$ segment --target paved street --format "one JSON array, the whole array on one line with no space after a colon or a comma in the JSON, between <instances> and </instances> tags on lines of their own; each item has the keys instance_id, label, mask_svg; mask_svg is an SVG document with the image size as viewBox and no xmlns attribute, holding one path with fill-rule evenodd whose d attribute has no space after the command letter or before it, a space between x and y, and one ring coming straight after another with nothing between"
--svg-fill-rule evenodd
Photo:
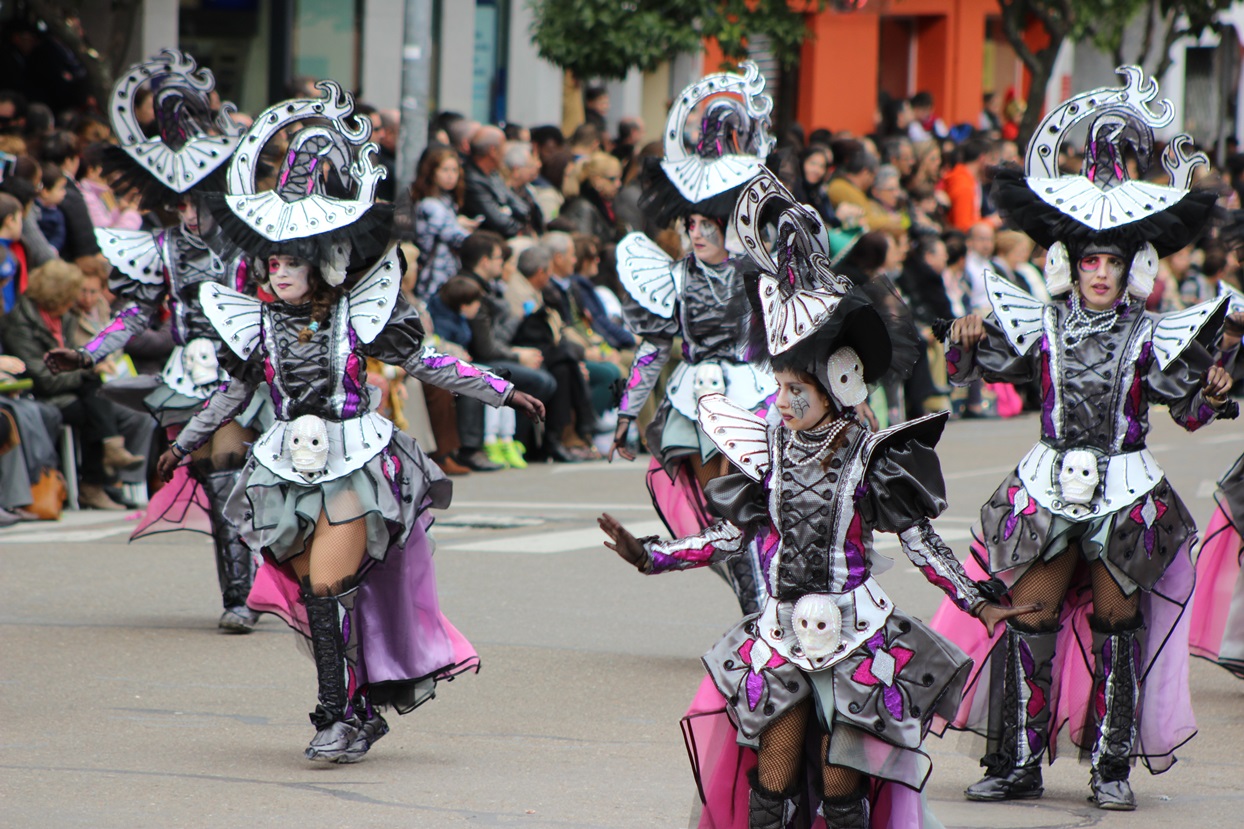
<instances>
[{"instance_id":1,"label":"paved street","mask_svg":"<svg viewBox=\"0 0 1244 829\"><path fill-rule=\"evenodd\" d=\"M126 544L132 521L101 512L72 513L57 525L24 525L0 531L0 827L127 829L175 827L602 827L632 829L685 826L695 793L677 722L703 674L697 657L735 620L735 602L710 571L643 579L603 548L593 518L609 509L640 535L659 530L642 483L640 463L544 467L469 477L456 483L456 502L435 528L443 608L482 654L483 671L442 686L439 699L406 717L389 717L393 730L360 766L311 766L301 756L312 731L305 713L314 707L314 669L284 625L270 617L248 638L218 635L215 572L206 537L181 533ZM935 764L928 797L946 827L1239 827L1244 809L1244 683L1199 660L1191 678L1201 732L1166 776L1133 775L1142 808L1132 815L1103 813L1086 804L1088 770L1069 755L1047 772L1047 796L1025 805L968 805L959 792L979 775L975 758L960 754L956 739L930 741ZM961 551L977 507L1035 438L1036 420L951 423L941 447L952 503L938 528ZM1211 515L1213 482L1244 446L1239 422L1184 436L1158 411L1150 444L1201 523ZM901 606L927 619L941 595L904 561L881 579Z\"/></svg>"}]
</instances>

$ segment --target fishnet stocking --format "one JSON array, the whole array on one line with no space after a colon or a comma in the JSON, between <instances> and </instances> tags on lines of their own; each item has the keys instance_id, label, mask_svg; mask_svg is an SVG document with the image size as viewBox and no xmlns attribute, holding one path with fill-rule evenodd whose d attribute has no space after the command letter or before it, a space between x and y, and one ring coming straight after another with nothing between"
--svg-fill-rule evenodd
<instances>
[{"instance_id":1,"label":"fishnet stocking","mask_svg":"<svg viewBox=\"0 0 1244 829\"><path fill-rule=\"evenodd\" d=\"M811 708L810 700L805 700L780 717L761 734L757 769L759 783L770 792L786 792L791 786L799 769L808 719Z\"/></svg>"},{"instance_id":2,"label":"fishnet stocking","mask_svg":"<svg viewBox=\"0 0 1244 829\"><path fill-rule=\"evenodd\" d=\"M1094 615L1109 625L1114 626L1133 619L1138 615L1140 591L1136 589L1130 597L1125 595L1102 561L1094 561L1090 568L1093 593Z\"/></svg>"},{"instance_id":3,"label":"fishnet stocking","mask_svg":"<svg viewBox=\"0 0 1244 829\"><path fill-rule=\"evenodd\" d=\"M291 566L300 581L309 578L315 594L322 596L335 595L340 592L343 583L357 573L365 555L367 538L365 519L361 518L342 524L331 524L322 512L305 551L290 560Z\"/></svg>"},{"instance_id":4,"label":"fishnet stocking","mask_svg":"<svg viewBox=\"0 0 1244 829\"><path fill-rule=\"evenodd\" d=\"M1034 630L1048 630L1056 627L1063 601L1080 558L1078 545L1071 545L1068 549L1052 559L1038 561L1020 578L1011 590L1012 604L1017 605L1041 603L1043 610L1023 614L1013 619L1012 623L1021 629Z\"/></svg>"},{"instance_id":5,"label":"fishnet stocking","mask_svg":"<svg viewBox=\"0 0 1244 829\"><path fill-rule=\"evenodd\" d=\"M859 791L862 777L861 773L851 768L825 764L822 769L823 798L827 800L846 797L855 794ZM825 758L828 752L829 744L829 735L822 735L820 757Z\"/></svg>"}]
</instances>

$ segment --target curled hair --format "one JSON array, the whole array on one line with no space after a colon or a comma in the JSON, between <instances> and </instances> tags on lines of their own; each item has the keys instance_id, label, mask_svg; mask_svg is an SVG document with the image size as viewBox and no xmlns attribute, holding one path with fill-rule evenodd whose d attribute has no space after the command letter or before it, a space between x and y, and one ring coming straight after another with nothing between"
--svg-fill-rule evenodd
<instances>
[{"instance_id":1,"label":"curled hair","mask_svg":"<svg viewBox=\"0 0 1244 829\"><path fill-rule=\"evenodd\" d=\"M52 259L30 272L28 285L25 295L41 310L51 312L61 310L72 304L78 297L84 278L83 272L77 265L58 259Z\"/></svg>"},{"instance_id":2,"label":"curled hair","mask_svg":"<svg viewBox=\"0 0 1244 829\"><path fill-rule=\"evenodd\" d=\"M319 267L314 267L309 275L309 283L311 287L311 296L310 303L311 307L310 324L299 332L297 340L301 343L307 343L320 328L324 327L331 315L333 308L344 292L344 288L340 286L334 287L327 284L320 276Z\"/></svg>"}]
</instances>

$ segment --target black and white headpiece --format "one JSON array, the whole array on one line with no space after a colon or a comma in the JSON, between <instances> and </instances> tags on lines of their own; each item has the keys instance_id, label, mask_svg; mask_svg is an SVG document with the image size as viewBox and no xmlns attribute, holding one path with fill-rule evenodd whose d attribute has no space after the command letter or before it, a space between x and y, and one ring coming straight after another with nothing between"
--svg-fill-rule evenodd
<instances>
[{"instance_id":1,"label":"black and white headpiece","mask_svg":"<svg viewBox=\"0 0 1244 829\"><path fill-rule=\"evenodd\" d=\"M263 111L243 138L228 170L224 210L215 209L223 228L238 245L257 257L286 253L302 256L320 266L329 284L340 284L347 262L377 257L387 245L392 205L375 203L375 189L387 171L372 160L379 147L370 140L371 120L354 115L354 98L333 81L321 81L322 98L286 100ZM302 126L290 136L271 189L258 190L265 164L261 158L264 148L278 133L298 123Z\"/></svg>"},{"instance_id":2,"label":"black and white headpiece","mask_svg":"<svg viewBox=\"0 0 1244 829\"><path fill-rule=\"evenodd\" d=\"M139 191L143 207L150 209L169 204L195 187L222 185L212 178L223 169L240 141L244 129L229 116L237 109L230 103L222 104L219 112L212 112L210 97L216 85L210 69L199 68L192 56L167 48L150 60L134 65L114 84L109 107L110 122L118 143L105 157L105 173L119 175L112 186L120 192ZM134 98L144 84L150 85L157 134L147 137L134 109Z\"/></svg>"},{"instance_id":3,"label":"black and white headpiece","mask_svg":"<svg viewBox=\"0 0 1244 829\"><path fill-rule=\"evenodd\" d=\"M747 275L749 296L754 310L749 339L748 359L775 369L792 369L812 373L843 407L850 408L867 398L867 387L889 376L906 377L916 360L918 335L903 305L889 284L878 280L859 286L830 268L832 255L828 230L816 209L798 203L771 171L765 169L742 191L733 218L734 228L757 270Z\"/></svg>"},{"instance_id":4,"label":"black and white headpiece","mask_svg":"<svg viewBox=\"0 0 1244 829\"><path fill-rule=\"evenodd\" d=\"M749 61L739 65L744 74L724 72L709 75L685 88L670 109L663 136L664 158L645 169L643 204L659 224L666 225L678 218L697 213L722 220L729 219L740 189L757 174L775 143L768 132L773 101L764 91L765 80L755 63ZM690 121L702 105L699 124L693 134Z\"/></svg>"},{"instance_id":5,"label":"black and white headpiece","mask_svg":"<svg viewBox=\"0 0 1244 829\"><path fill-rule=\"evenodd\" d=\"M1137 66L1124 66L1115 70L1126 79L1125 86L1100 88L1076 95L1051 111L1040 123L1029 145L1022 177L1018 170L1001 170L995 180L994 201L1007 218L1052 252L1045 271L1052 295L1070 290L1073 265L1089 253L1110 253L1132 261L1128 290L1135 296L1147 296L1152 290L1158 259L1192 243L1212 213L1216 193L1191 189L1195 168L1209 161L1203 153L1192 151L1192 139L1184 133L1175 137L1160 160L1169 182L1164 184L1130 178L1127 161L1132 157L1142 177L1151 169L1154 159L1154 130L1173 123L1175 107L1165 98L1152 108L1159 86ZM1058 167L1061 148L1075 127L1088 123L1082 168L1077 175L1061 175Z\"/></svg>"}]
</instances>

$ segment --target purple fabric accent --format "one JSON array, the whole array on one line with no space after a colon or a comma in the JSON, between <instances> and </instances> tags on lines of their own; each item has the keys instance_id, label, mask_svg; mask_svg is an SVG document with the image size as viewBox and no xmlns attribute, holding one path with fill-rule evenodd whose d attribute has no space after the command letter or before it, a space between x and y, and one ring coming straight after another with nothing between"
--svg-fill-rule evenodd
<instances>
[{"instance_id":1,"label":"purple fabric accent","mask_svg":"<svg viewBox=\"0 0 1244 829\"><path fill-rule=\"evenodd\" d=\"M1040 344L1041 354L1041 369L1040 380L1042 413L1041 417L1042 429L1042 436L1048 439L1057 439L1056 425L1053 419L1053 410L1057 392L1054 385L1050 367L1050 344L1047 336L1043 336Z\"/></svg>"},{"instance_id":2,"label":"purple fabric accent","mask_svg":"<svg viewBox=\"0 0 1244 829\"><path fill-rule=\"evenodd\" d=\"M940 574L930 565L925 565L919 568L929 582L943 591L957 606L966 611L970 611L970 606L965 599L958 595L957 589L950 581Z\"/></svg>"},{"instance_id":3,"label":"purple fabric accent","mask_svg":"<svg viewBox=\"0 0 1244 829\"><path fill-rule=\"evenodd\" d=\"M767 573L773 558L779 548L781 539L775 528L770 524L764 535L757 539L759 545L760 561L762 572Z\"/></svg>"},{"instance_id":4,"label":"purple fabric accent","mask_svg":"<svg viewBox=\"0 0 1244 829\"><path fill-rule=\"evenodd\" d=\"M239 292L245 292L247 285L249 272L247 258L242 256L235 272L235 280L234 288Z\"/></svg>"},{"instance_id":5,"label":"purple fabric accent","mask_svg":"<svg viewBox=\"0 0 1244 829\"><path fill-rule=\"evenodd\" d=\"M511 386L508 382L497 376L482 371L478 368L468 363L464 363L449 355L435 354L434 356L423 358L424 364L431 368L442 368L453 365L459 376L468 378L479 377L484 377L491 388L499 394L505 394Z\"/></svg>"},{"instance_id":6,"label":"purple fabric accent","mask_svg":"<svg viewBox=\"0 0 1244 829\"><path fill-rule=\"evenodd\" d=\"M89 342L83 348L93 356L99 348L103 340L110 334L124 329L126 318L137 316L142 310L137 306L132 305L125 308Z\"/></svg>"},{"instance_id":7,"label":"purple fabric accent","mask_svg":"<svg viewBox=\"0 0 1244 829\"><path fill-rule=\"evenodd\" d=\"M390 450L386 449L383 454L383 459L381 468L389 484L395 498L401 501L401 478L402 466L400 458Z\"/></svg>"},{"instance_id":8,"label":"purple fabric accent","mask_svg":"<svg viewBox=\"0 0 1244 829\"><path fill-rule=\"evenodd\" d=\"M1152 341L1143 344L1136 368L1136 374L1125 398L1123 411L1128 423L1125 435L1125 445L1136 445L1145 437L1140 416L1144 402L1143 375L1152 360Z\"/></svg>"},{"instance_id":9,"label":"purple fabric accent","mask_svg":"<svg viewBox=\"0 0 1244 829\"><path fill-rule=\"evenodd\" d=\"M691 350L689 342L684 341L682 345L682 354L685 361L691 362L692 358Z\"/></svg>"},{"instance_id":10,"label":"purple fabric accent","mask_svg":"<svg viewBox=\"0 0 1244 829\"><path fill-rule=\"evenodd\" d=\"M959 371L957 364L962 358L962 353L958 346L951 346L946 351L947 372L950 377L954 377Z\"/></svg>"},{"instance_id":11,"label":"purple fabric accent","mask_svg":"<svg viewBox=\"0 0 1244 829\"><path fill-rule=\"evenodd\" d=\"M314 173L319 160L319 157L313 157L310 163L308 179L305 191L305 195L310 195L312 192L315 180Z\"/></svg>"},{"instance_id":12,"label":"purple fabric accent","mask_svg":"<svg viewBox=\"0 0 1244 829\"><path fill-rule=\"evenodd\" d=\"M867 483L862 483L857 487L855 499L856 506L843 543L843 553L847 566L848 573L842 587L843 592L855 589L867 579L869 572L863 539L863 523L858 503L868 490Z\"/></svg>"},{"instance_id":13,"label":"purple fabric accent","mask_svg":"<svg viewBox=\"0 0 1244 829\"><path fill-rule=\"evenodd\" d=\"M266 382L268 386L275 410L278 416L284 416L286 413L283 406L284 401L282 396L275 381L276 373L270 357L266 352L263 361L263 369Z\"/></svg>"},{"instance_id":14,"label":"purple fabric accent","mask_svg":"<svg viewBox=\"0 0 1244 829\"><path fill-rule=\"evenodd\" d=\"M295 151L291 148L287 153L285 168L282 173L278 187L278 190L283 190L289 177L291 171L290 168L294 161L295 157Z\"/></svg>"},{"instance_id":15,"label":"purple fabric accent","mask_svg":"<svg viewBox=\"0 0 1244 829\"><path fill-rule=\"evenodd\" d=\"M1008 516L1005 522L1004 528L1003 541L1008 540L1013 534L1015 529L1019 522L1019 518L1018 514L1013 513Z\"/></svg>"},{"instance_id":16,"label":"purple fabric accent","mask_svg":"<svg viewBox=\"0 0 1244 829\"><path fill-rule=\"evenodd\" d=\"M885 706L891 715L895 720L899 720L903 719L903 703L901 693L895 685L883 688L882 695Z\"/></svg>"},{"instance_id":17,"label":"purple fabric accent","mask_svg":"<svg viewBox=\"0 0 1244 829\"><path fill-rule=\"evenodd\" d=\"M750 710L755 710L760 701L765 684L763 679L759 674L749 670L745 682L748 705Z\"/></svg>"},{"instance_id":18,"label":"purple fabric accent","mask_svg":"<svg viewBox=\"0 0 1244 829\"><path fill-rule=\"evenodd\" d=\"M657 551L649 551L651 563L651 573L655 574L665 572L672 569L678 569L679 560L673 557Z\"/></svg>"},{"instance_id":19,"label":"purple fabric accent","mask_svg":"<svg viewBox=\"0 0 1244 829\"><path fill-rule=\"evenodd\" d=\"M357 417L361 404L363 379L365 375L365 369L362 361L355 350L358 343L358 338L353 326L348 326L348 332L349 344L351 351L347 358L342 382L345 393L345 401L342 408L341 416L346 419Z\"/></svg>"}]
</instances>

